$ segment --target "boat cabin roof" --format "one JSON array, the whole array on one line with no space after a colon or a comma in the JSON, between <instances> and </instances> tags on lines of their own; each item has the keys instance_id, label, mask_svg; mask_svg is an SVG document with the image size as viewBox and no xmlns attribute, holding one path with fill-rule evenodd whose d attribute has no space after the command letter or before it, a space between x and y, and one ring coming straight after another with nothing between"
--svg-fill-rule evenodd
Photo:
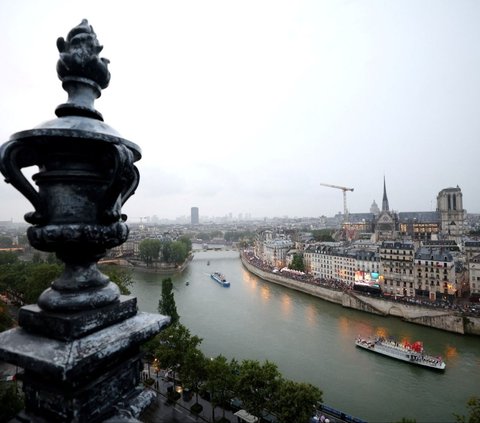
<instances>
[{"instance_id":1,"label":"boat cabin roof","mask_svg":"<svg viewBox=\"0 0 480 423\"><path fill-rule=\"evenodd\" d=\"M258 422L258 418L250 414L245 410L242 409L233 414L243 421L247 423L254 423Z\"/></svg>"}]
</instances>

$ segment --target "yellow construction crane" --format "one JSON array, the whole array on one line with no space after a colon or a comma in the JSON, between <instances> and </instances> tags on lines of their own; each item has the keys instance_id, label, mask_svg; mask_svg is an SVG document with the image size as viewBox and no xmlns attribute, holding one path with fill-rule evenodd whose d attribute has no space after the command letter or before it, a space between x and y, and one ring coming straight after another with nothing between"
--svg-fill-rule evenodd
<instances>
[{"instance_id":1,"label":"yellow construction crane","mask_svg":"<svg viewBox=\"0 0 480 423\"><path fill-rule=\"evenodd\" d=\"M354 188L350 188L341 186L334 185L322 183L320 183L320 185L332 188L340 189L343 191L344 211L344 222L348 222L348 212L347 203L346 192L349 191L354 191Z\"/></svg>"}]
</instances>

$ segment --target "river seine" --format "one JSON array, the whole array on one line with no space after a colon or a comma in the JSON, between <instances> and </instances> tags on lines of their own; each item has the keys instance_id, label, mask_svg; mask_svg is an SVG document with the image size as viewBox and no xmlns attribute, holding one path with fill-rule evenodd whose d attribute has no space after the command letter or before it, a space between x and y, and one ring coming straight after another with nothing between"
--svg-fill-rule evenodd
<instances>
[{"instance_id":1,"label":"river seine","mask_svg":"<svg viewBox=\"0 0 480 423\"><path fill-rule=\"evenodd\" d=\"M376 316L345 308L265 281L249 273L242 265L237 251L196 252L193 260L181 275L173 276L175 298L181 321L192 333L204 339L200 347L207 356L222 354L228 358L267 360L275 362L284 376L293 380L309 382L323 390L324 403L369 422L396 422L404 418L415 418L417 422L455 422L453 413L466 414L466 401L473 395L480 396L480 340L475 337L467 337L403 322L397 318ZM422 340L428 354L442 356L448 365L444 374L414 366L356 348L353 342L358 334L366 336L378 334L412 342ZM138 299L140 311L156 312L161 292L161 280L166 276L150 273L134 272L135 283L131 290ZM231 283L230 288L223 288L208 276L213 271L222 272Z\"/></svg>"}]
</instances>

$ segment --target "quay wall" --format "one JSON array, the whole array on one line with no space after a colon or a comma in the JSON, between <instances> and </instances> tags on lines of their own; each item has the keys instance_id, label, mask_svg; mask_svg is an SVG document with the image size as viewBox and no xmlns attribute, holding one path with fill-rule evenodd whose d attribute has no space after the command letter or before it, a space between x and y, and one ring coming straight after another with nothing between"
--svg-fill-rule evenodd
<instances>
[{"instance_id":1,"label":"quay wall","mask_svg":"<svg viewBox=\"0 0 480 423\"><path fill-rule=\"evenodd\" d=\"M344 307L379 315L399 317L408 322L456 333L480 336L480 317L465 316L458 312L407 304L361 295L351 291L345 292L303 282L292 279L277 273L272 273L258 268L250 263L241 255L242 262L246 269L257 276L267 281L274 283L309 294L330 302L338 304Z\"/></svg>"}]
</instances>

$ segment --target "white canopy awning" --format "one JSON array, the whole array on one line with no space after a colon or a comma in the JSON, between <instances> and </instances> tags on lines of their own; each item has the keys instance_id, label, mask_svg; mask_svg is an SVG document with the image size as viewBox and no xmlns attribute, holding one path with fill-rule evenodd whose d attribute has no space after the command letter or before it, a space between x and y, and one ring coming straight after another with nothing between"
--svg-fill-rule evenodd
<instances>
[{"instance_id":1,"label":"white canopy awning","mask_svg":"<svg viewBox=\"0 0 480 423\"><path fill-rule=\"evenodd\" d=\"M258 418L250 414L245 410L242 409L235 413L233 414L243 420L245 422L250 423L254 423L258 422Z\"/></svg>"}]
</instances>

